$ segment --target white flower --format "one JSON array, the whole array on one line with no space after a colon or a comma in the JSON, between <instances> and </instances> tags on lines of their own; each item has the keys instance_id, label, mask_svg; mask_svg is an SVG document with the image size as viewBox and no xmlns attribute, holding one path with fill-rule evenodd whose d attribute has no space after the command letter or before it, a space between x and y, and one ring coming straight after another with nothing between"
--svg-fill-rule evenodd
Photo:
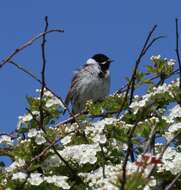
<instances>
[{"instance_id":1,"label":"white flower","mask_svg":"<svg viewBox=\"0 0 181 190\"><path fill-rule=\"evenodd\" d=\"M44 144L46 141L47 140L43 137L41 133L38 133L35 139L35 142L39 145Z\"/></svg>"},{"instance_id":2,"label":"white flower","mask_svg":"<svg viewBox=\"0 0 181 190\"><path fill-rule=\"evenodd\" d=\"M165 134L163 136L167 139L165 140L169 141L173 138L173 134L169 132L165 132Z\"/></svg>"},{"instance_id":3,"label":"white flower","mask_svg":"<svg viewBox=\"0 0 181 190\"><path fill-rule=\"evenodd\" d=\"M68 135L66 136L65 137L61 139L61 143L64 145L66 145L71 142L71 140L72 136Z\"/></svg>"},{"instance_id":4,"label":"white flower","mask_svg":"<svg viewBox=\"0 0 181 190\"><path fill-rule=\"evenodd\" d=\"M106 136L103 134L99 134L95 135L92 139L93 141L101 144L105 144L107 140Z\"/></svg>"},{"instance_id":5,"label":"white flower","mask_svg":"<svg viewBox=\"0 0 181 190\"><path fill-rule=\"evenodd\" d=\"M42 134L43 134L43 131L42 130L38 130L34 128L32 129L30 129L28 133L28 137L30 138L35 137L35 142L39 145L40 145L46 142L46 140Z\"/></svg>"},{"instance_id":6,"label":"white flower","mask_svg":"<svg viewBox=\"0 0 181 190\"><path fill-rule=\"evenodd\" d=\"M65 108L65 107L61 100L60 101L57 97L53 97L50 99L48 99L45 105L47 108L48 108L55 105L62 107L64 110Z\"/></svg>"},{"instance_id":7,"label":"white flower","mask_svg":"<svg viewBox=\"0 0 181 190\"><path fill-rule=\"evenodd\" d=\"M33 116L31 115L38 116L39 115L39 111L32 111L32 114L28 113L27 114L23 116L19 116L18 118L19 118L18 126L22 125L21 124L21 123L24 124L25 124L33 119Z\"/></svg>"},{"instance_id":8,"label":"white flower","mask_svg":"<svg viewBox=\"0 0 181 190\"><path fill-rule=\"evenodd\" d=\"M38 186L39 185L43 182L43 178L41 173L31 173L29 179L28 177L28 182L32 185Z\"/></svg>"},{"instance_id":9,"label":"white flower","mask_svg":"<svg viewBox=\"0 0 181 190\"><path fill-rule=\"evenodd\" d=\"M68 161L70 160L80 164L81 165L88 163L92 164L96 163L97 159L96 155L97 153L97 152L101 151L100 146L97 144L82 144L80 145L74 145L65 147L63 150L59 151L58 151L61 156ZM58 157L57 155L54 155L45 160L45 161L43 165L46 167L57 167L57 165L64 164Z\"/></svg>"},{"instance_id":10,"label":"white flower","mask_svg":"<svg viewBox=\"0 0 181 190\"><path fill-rule=\"evenodd\" d=\"M44 92L44 96L51 97L55 96L49 91L45 89Z\"/></svg>"},{"instance_id":11,"label":"white flower","mask_svg":"<svg viewBox=\"0 0 181 190\"><path fill-rule=\"evenodd\" d=\"M177 60L171 59L169 60L167 60L167 64L170 66L171 66L175 65L176 61Z\"/></svg>"},{"instance_id":12,"label":"white flower","mask_svg":"<svg viewBox=\"0 0 181 190\"><path fill-rule=\"evenodd\" d=\"M181 109L180 105L177 104L177 105L173 107L170 111L170 116L169 114L170 118L175 119L173 118L181 117Z\"/></svg>"},{"instance_id":13,"label":"white flower","mask_svg":"<svg viewBox=\"0 0 181 190\"><path fill-rule=\"evenodd\" d=\"M162 161L163 163L161 171L165 172L164 171L164 168L166 171L170 171L173 175L176 175L181 172L181 153L176 151L173 147L168 147L163 156Z\"/></svg>"},{"instance_id":14,"label":"white flower","mask_svg":"<svg viewBox=\"0 0 181 190\"><path fill-rule=\"evenodd\" d=\"M150 190L150 187L147 185L146 185L143 190Z\"/></svg>"},{"instance_id":15,"label":"white flower","mask_svg":"<svg viewBox=\"0 0 181 190\"><path fill-rule=\"evenodd\" d=\"M29 130L28 134L27 134L29 138L35 137L38 133L37 129L33 128Z\"/></svg>"},{"instance_id":16,"label":"white flower","mask_svg":"<svg viewBox=\"0 0 181 190\"><path fill-rule=\"evenodd\" d=\"M65 181L69 178L66 176L58 176L54 175L52 176L44 177L44 180L48 182L46 183L52 183L58 187L62 188L63 189L70 189L70 187L68 183Z\"/></svg>"},{"instance_id":17,"label":"white flower","mask_svg":"<svg viewBox=\"0 0 181 190\"><path fill-rule=\"evenodd\" d=\"M6 135L2 135L1 137L0 135L0 144L3 143L3 144L12 145L12 141L10 136Z\"/></svg>"},{"instance_id":18,"label":"white flower","mask_svg":"<svg viewBox=\"0 0 181 190\"><path fill-rule=\"evenodd\" d=\"M12 180L20 180L21 181L26 179L27 178L27 174L22 172L16 172L18 173L14 173L12 177Z\"/></svg>"},{"instance_id":19,"label":"white flower","mask_svg":"<svg viewBox=\"0 0 181 190\"><path fill-rule=\"evenodd\" d=\"M155 60L159 60L161 57L161 55L156 55L158 56L151 56L150 60L151 58L151 61Z\"/></svg>"},{"instance_id":20,"label":"white flower","mask_svg":"<svg viewBox=\"0 0 181 190\"><path fill-rule=\"evenodd\" d=\"M26 123L32 120L33 118L31 114L27 114L23 116L19 116L19 119L21 123Z\"/></svg>"},{"instance_id":21,"label":"white flower","mask_svg":"<svg viewBox=\"0 0 181 190\"><path fill-rule=\"evenodd\" d=\"M5 169L7 172L13 172L15 169L23 167L25 164L25 160L18 158L20 159L18 159L11 164L10 166Z\"/></svg>"},{"instance_id":22,"label":"white flower","mask_svg":"<svg viewBox=\"0 0 181 190\"><path fill-rule=\"evenodd\" d=\"M114 118L107 118L100 120L93 123L92 124L91 126L87 126L85 129L85 132L86 136L87 136L92 139L94 143L96 143L105 144L107 140L106 135L104 133L104 129L106 125L110 125L115 123L119 121L118 119Z\"/></svg>"},{"instance_id":23,"label":"white flower","mask_svg":"<svg viewBox=\"0 0 181 190\"><path fill-rule=\"evenodd\" d=\"M104 170L104 174L105 172L106 177L103 176L103 169L102 167L95 170L96 171L92 171L89 173L79 173L79 177L80 175L84 180L84 182L88 184L88 185L91 189L102 190L106 189L115 190L119 190L119 180L122 167L122 165L114 165L116 166L110 165L105 165Z\"/></svg>"},{"instance_id":24,"label":"white flower","mask_svg":"<svg viewBox=\"0 0 181 190\"><path fill-rule=\"evenodd\" d=\"M178 131L180 128L181 130L181 122L177 123L176 123L172 125L168 128L168 131L172 133Z\"/></svg>"}]
</instances>

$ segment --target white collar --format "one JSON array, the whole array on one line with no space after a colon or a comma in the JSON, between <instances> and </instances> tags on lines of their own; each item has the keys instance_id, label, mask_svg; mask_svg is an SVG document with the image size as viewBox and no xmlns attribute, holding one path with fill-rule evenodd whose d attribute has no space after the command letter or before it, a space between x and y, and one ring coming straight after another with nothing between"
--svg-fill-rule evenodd
<instances>
[{"instance_id":1,"label":"white collar","mask_svg":"<svg viewBox=\"0 0 181 190\"><path fill-rule=\"evenodd\" d=\"M97 63L94 59L90 58L86 61L86 64L97 64Z\"/></svg>"}]
</instances>

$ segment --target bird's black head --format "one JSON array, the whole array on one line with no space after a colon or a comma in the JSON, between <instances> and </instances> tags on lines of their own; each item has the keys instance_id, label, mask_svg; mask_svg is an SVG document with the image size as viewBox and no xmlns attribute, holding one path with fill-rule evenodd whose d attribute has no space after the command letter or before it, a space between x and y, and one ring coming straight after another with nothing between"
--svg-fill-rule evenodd
<instances>
[{"instance_id":1,"label":"bird's black head","mask_svg":"<svg viewBox=\"0 0 181 190\"><path fill-rule=\"evenodd\" d=\"M91 58L94 59L97 63L98 61L98 63L100 66L102 71L104 72L108 70L111 62L113 61L110 59L110 58L103 54L96 54Z\"/></svg>"}]
</instances>

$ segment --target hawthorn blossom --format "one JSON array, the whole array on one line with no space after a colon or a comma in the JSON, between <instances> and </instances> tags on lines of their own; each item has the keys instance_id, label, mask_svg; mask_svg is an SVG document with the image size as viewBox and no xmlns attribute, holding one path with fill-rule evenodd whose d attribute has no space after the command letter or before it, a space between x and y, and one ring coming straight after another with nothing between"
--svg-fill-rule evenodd
<instances>
[{"instance_id":1,"label":"hawthorn blossom","mask_svg":"<svg viewBox=\"0 0 181 190\"><path fill-rule=\"evenodd\" d=\"M40 173L31 173L30 176L27 181L32 185L37 186L41 184L44 180L42 174Z\"/></svg>"},{"instance_id":2,"label":"hawthorn blossom","mask_svg":"<svg viewBox=\"0 0 181 190\"><path fill-rule=\"evenodd\" d=\"M27 174L22 172L16 172L18 173L13 173L12 180L18 180L22 181L26 179L27 178Z\"/></svg>"},{"instance_id":3,"label":"hawthorn blossom","mask_svg":"<svg viewBox=\"0 0 181 190\"><path fill-rule=\"evenodd\" d=\"M38 130L34 128L30 129L27 135L29 138L35 137L38 133Z\"/></svg>"},{"instance_id":4,"label":"hawthorn blossom","mask_svg":"<svg viewBox=\"0 0 181 190\"><path fill-rule=\"evenodd\" d=\"M34 128L33 128L29 130L28 135L29 138L33 138L34 136L36 144L40 145L45 143L46 141L45 137L43 135L43 131L42 130L38 130Z\"/></svg>"},{"instance_id":5,"label":"hawthorn blossom","mask_svg":"<svg viewBox=\"0 0 181 190\"><path fill-rule=\"evenodd\" d=\"M53 106L59 106L64 109L65 109L65 107L62 102L61 100L56 97L52 97L52 98L47 100L45 105L48 109L49 108Z\"/></svg>"},{"instance_id":6,"label":"hawthorn blossom","mask_svg":"<svg viewBox=\"0 0 181 190\"><path fill-rule=\"evenodd\" d=\"M53 183L54 185L63 189L70 189L70 185L67 183L68 177L66 176L58 176L54 175L52 176L46 176L44 177L44 181L46 181L48 183Z\"/></svg>"},{"instance_id":7,"label":"hawthorn blossom","mask_svg":"<svg viewBox=\"0 0 181 190\"><path fill-rule=\"evenodd\" d=\"M122 167L122 165L114 165L116 166L110 165L105 165L104 171L105 175L104 177L103 174L103 169L102 167L95 170L96 171L92 171L89 173L79 173L79 176L83 177L84 181L84 182L88 183L89 187L92 189L102 190L104 189L119 190L119 186L115 185L118 184L119 184L120 179L120 174Z\"/></svg>"},{"instance_id":8,"label":"hawthorn blossom","mask_svg":"<svg viewBox=\"0 0 181 190\"><path fill-rule=\"evenodd\" d=\"M173 147L168 147L164 154L162 158L163 165L162 166L162 171L167 170L165 171L169 171L174 175L175 175L181 172L181 152L177 152Z\"/></svg>"},{"instance_id":9,"label":"hawthorn blossom","mask_svg":"<svg viewBox=\"0 0 181 190\"><path fill-rule=\"evenodd\" d=\"M43 133L38 133L36 136L35 140L36 144L40 145L45 143L46 141L45 137L41 134Z\"/></svg>"},{"instance_id":10,"label":"hawthorn blossom","mask_svg":"<svg viewBox=\"0 0 181 190\"><path fill-rule=\"evenodd\" d=\"M58 151L61 156L66 160L70 160L80 164L81 165L88 163L93 164L95 164L97 160L96 153L97 155L97 152L101 151L100 146L96 144L82 144L80 145L74 145L65 147L63 150L59 151ZM57 155L52 155L54 156L51 156L47 159L44 162L44 167L56 167L63 164L62 162Z\"/></svg>"},{"instance_id":11,"label":"hawthorn blossom","mask_svg":"<svg viewBox=\"0 0 181 190\"><path fill-rule=\"evenodd\" d=\"M4 169L8 172L13 172L15 169L23 167L25 164L25 160L24 160L20 158L17 159L17 160L12 163L10 163L12 164Z\"/></svg>"},{"instance_id":12,"label":"hawthorn blossom","mask_svg":"<svg viewBox=\"0 0 181 190\"><path fill-rule=\"evenodd\" d=\"M172 133L178 131L180 128L181 130L181 122L173 124L168 128L168 132Z\"/></svg>"},{"instance_id":13,"label":"hawthorn blossom","mask_svg":"<svg viewBox=\"0 0 181 190\"><path fill-rule=\"evenodd\" d=\"M34 112L33 110L31 114L29 113L25 114L27 115L21 116L18 117L19 121L18 126L20 126L20 124L25 124L29 122L33 119L33 116L39 116L39 111L34 110Z\"/></svg>"},{"instance_id":14,"label":"hawthorn blossom","mask_svg":"<svg viewBox=\"0 0 181 190\"><path fill-rule=\"evenodd\" d=\"M2 143L3 144L12 145L13 144L12 141L11 137L7 135L1 135L0 138L0 145Z\"/></svg>"}]
</instances>

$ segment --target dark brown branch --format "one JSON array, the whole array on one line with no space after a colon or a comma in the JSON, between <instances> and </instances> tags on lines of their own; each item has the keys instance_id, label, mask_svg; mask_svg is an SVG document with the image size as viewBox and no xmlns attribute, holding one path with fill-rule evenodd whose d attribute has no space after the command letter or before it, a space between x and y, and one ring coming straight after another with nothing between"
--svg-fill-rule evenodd
<instances>
[{"instance_id":1,"label":"dark brown branch","mask_svg":"<svg viewBox=\"0 0 181 190\"><path fill-rule=\"evenodd\" d=\"M130 88L131 89L129 101L129 106L132 102L133 98L135 89L136 75L137 71L143 57L151 46L152 46L154 42L163 37L160 37L162 36L153 39L149 44L149 42L151 37L157 26L156 24L151 30L148 35L146 39L142 49L136 61L136 62L131 79L129 83L128 84L126 94L125 96L127 101L127 97L129 93ZM123 164L122 170L123 170L121 182L121 190L125 190L124 189L126 182L126 168L129 157L129 155L135 156L133 154L132 136L133 138L134 132L137 126L137 122L135 122L135 124L133 128L129 130L128 135L128 149L127 149L125 158ZM133 157L132 159L134 159Z\"/></svg>"},{"instance_id":2,"label":"dark brown branch","mask_svg":"<svg viewBox=\"0 0 181 190\"><path fill-rule=\"evenodd\" d=\"M32 73L27 69L26 69L20 65L19 65L13 61L9 61L9 63L10 63L16 67L18 69L22 71L26 74L30 76L39 83L41 84L41 80L40 79L39 80L37 76L36 78L36 75Z\"/></svg>"},{"instance_id":3,"label":"dark brown branch","mask_svg":"<svg viewBox=\"0 0 181 190\"><path fill-rule=\"evenodd\" d=\"M180 174L179 172L169 185L166 186L165 190L172 190L175 183L181 176L181 172Z\"/></svg>"},{"instance_id":4,"label":"dark brown branch","mask_svg":"<svg viewBox=\"0 0 181 190\"><path fill-rule=\"evenodd\" d=\"M179 75L180 79L179 86L181 90L181 63L179 51L180 51L179 48L179 35L178 22L178 18L175 19L176 25L176 50L175 48L176 53L179 66ZM180 100L179 104L181 105L181 94L180 96Z\"/></svg>"},{"instance_id":5,"label":"dark brown branch","mask_svg":"<svg viewBox=\"0 0 181 190\"><path fill-rule=\"evenodd\" d=\"M143 47L136 61L136 62L133 72L131 79L130 88L131 86L131 91L130 95L129 104L131 104L133 99L135 87L136 78L136 74L139 66L143 57L152 45L158 40L164 37L162 36L160 36L155 38L149 43L151 37L157 26L156 24L149 33L147 37Z\"/></svg>"},{"instance_id":6,"label":"dark brown branch","mask_svg":"<svg viewBox=\"0 0 181 190\"><path fill-rule=\"evenodd\" d=\"M4 66L4 65L12 60L12 58L20 52L29 46L30 46L36 41L41 38L42 38L42 36L50 33L57 32L61 32L61 33L65 31L62 29L52 29L50 30L49 30L45 32L43 32L32 38L25 43L21 46L15 49L10 55L0 62L0 68Z\"/></svg>"},{"instance_id":7,"label":"dark brown branch","mask_svg":"<svg viewBox=\"0 0 181 190\"><path fill-rule=\"evenodd\" d=\"M11 158L12 156L13 159L13 156L11 154L11 152L13 149L9 147L5 147L7 148L0 148L0 156L9 156Z\"/></svg>"},{"instance_id":8,"label":"dark brown branch","mask_svg":"<svg viewBox=\"0 0 181 190\"><path fill-rule=\"evenodd\" d=\"M46 34L45 34L44 34L42 37L41 49L42 55L42 63L41 78L41 85L40 100L40 104L39 108L40 114L40 128L44 128L44 117L43 102L44 91L46 86L45 79L46 62L45 53L46 36ZM45 26L44 33L45 33L47 32L48 28L48 18L46 15L45 20Z\"/></svg>"}]
</instances>

